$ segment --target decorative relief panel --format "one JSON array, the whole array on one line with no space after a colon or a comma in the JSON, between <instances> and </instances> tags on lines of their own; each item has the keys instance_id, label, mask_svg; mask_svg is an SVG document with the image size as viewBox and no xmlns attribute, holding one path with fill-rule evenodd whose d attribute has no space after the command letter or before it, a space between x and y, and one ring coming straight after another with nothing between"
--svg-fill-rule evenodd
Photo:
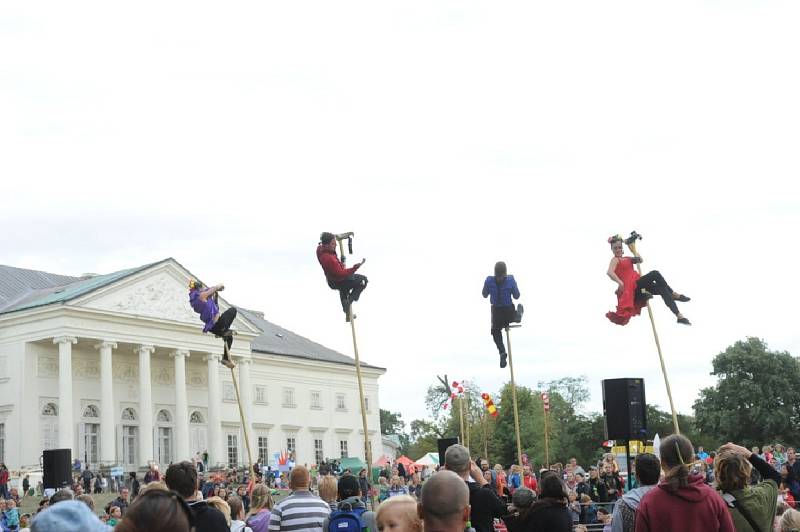
<instances>
[{"instance_id":1,"label":"decorative relief panel","mask_svg":"<svg viewBox=\"0 0 800 532\"><path fill-rule=\"evenodd\" d=\"M129 383L138 383L139 376L138 363L122 362L114 361L112 371L114 380Z\"/></svg>"},{"instance_id":2,"label":"decorative relief panel","mask_svg":"<svg viewBox=\"0 0 800 532\"><path fill-rule=\"evenodd\" d=\"M198 387L207 388L208 384L208 380L207 369L203 368L203 369L188 368L187 373L187 385L191 387Z\"/></svg>"},{"instance_id":3,"label":"decorative relief panel","mask_svg":"<svg viewBox=\"0 0 800 532\"><path fill-rule=\"evenodd\" d=\"M37 375L41 377L58 377L59 365L58 356L44 353L39 353L37 357Z\"/></svg>"},{"instance_id":4,"label":"decorative relief panel","mask_svg":"<svg viewBox=\"0 0 800 532\"><path fill-rule=\"evenodd\" d=\"M80 358L73 356L72 361L72 374L74 378L87 379L100 379L100 372L99 359L95 358L94 359Z\"/></svg>"},{"instance_id":5,"label":"decorative relief panel","mask_svg":"<svg viewBox=\"0 0 800 532\"><path fill-rule=\"evenodd\" d=\"M165 386L173 386L175 381L174 376L174 367L162 366L151 366L152 383Z\"/></svg>"},{"instance_id":6,"label":"decorative relief panel","mask_svg":"<svg viewBox=\"0 0 800 532\"><path fill-rule=\"evenodd\" d=\"M132 286L117 291L105 297L87 304L87 306L99 309L197 324L200 320L188 304L186 288L178 281L164 271L153 277L146 279Z\"/></svg>"}]
</instances>

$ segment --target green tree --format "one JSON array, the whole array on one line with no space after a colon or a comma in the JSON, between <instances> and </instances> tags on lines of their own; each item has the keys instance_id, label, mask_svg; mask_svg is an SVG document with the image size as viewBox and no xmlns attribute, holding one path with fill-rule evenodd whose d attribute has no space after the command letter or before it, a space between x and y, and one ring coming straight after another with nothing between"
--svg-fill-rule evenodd
<instances>
[{"instance_id":1,"label":"green tree","mask_svg":"<svg viewBox=\"0 0 800 532\"><path fill-rule=\"evenodd\" d=\"M380 424L381 434L385 435L394 434L401 434L405 428L405 423L401 418L401 413L394 413L384 409L379 409L380 419Z\"/></svg>"},{"instance_id":2,"label":"green tree","mask_svg":"<svg viewBox=\"0 0 800 532\"><path fill-rule=\"evenodd\" d=\"M436 423L424 420L413 420L410 425L410 436L408 444L401 451L412 459L418 459L428 452L434 452L438 450L437 439L443 437L439 427Z\"/></svg>"},{"instance_id":3,"label":"green tree","mask_svg":"<svg viewBox=\"0 0 800 532\"><path fill-rule=\"evenodd\" d=\"M787 352L770 351L763 340L751 337L743 341L738 341L714 358L712 375L718 378L715 386L703 389L693 406L699 435L711 439L734 442L748 446L778 441L787 442L800 440L800 388L797 384L800 380L800 363Z\"/></svg>"}]
</instances>

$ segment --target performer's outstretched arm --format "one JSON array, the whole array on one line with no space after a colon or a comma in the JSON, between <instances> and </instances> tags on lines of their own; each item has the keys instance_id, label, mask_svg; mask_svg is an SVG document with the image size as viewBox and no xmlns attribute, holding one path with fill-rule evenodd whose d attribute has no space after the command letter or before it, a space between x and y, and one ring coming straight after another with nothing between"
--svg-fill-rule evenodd
<instances>
[{"instance_id":1,"label":"performer's outstretched arm","mask_svg":"<svg viewBox=\"0 0 800 532\"><path fill-rule=\"evenodd\" d=\"M199 295L200 300L204 302L210 297L217 292L224 289L224 285L220 284L202 291Z\"/></svg>"},{"instance_id":2,"label":"performer's outstretched arm","mask_svg":"<svg viewBox=\"0 0 800 532\"><path fill-rule=\"evenodd\" d=\"M512 281L511 292L514 299L519 299L520 295L519 289L515 279L512 279Z\"/></svg>"}]
</instances>

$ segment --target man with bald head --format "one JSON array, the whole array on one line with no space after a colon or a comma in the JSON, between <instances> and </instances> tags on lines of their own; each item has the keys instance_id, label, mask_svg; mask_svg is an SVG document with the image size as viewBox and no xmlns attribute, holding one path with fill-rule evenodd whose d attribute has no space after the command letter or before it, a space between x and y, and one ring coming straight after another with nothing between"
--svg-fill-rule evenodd
<instances>
[{"instance_id":1,"label":"man with bald head","mask_svg":"<svg viewBox=\"0 0 800 532\"><path fill-rule=\"evenodd\" d=\"M483 476L482 472L470 457L468 448L457 444L448 448L445 454L445 468L460 477L465 484L469 491L470 521L476 532L494 532L493 519L502 517L507 514L506 504L497 496L496 492Z\"/></svg>"},{"instance_id":2,"label":"man with bald head","mask_svg":"<svg viewBox=\"0 0 800 532\"><path fill-rule=\"evenodd\" d=\"M423 521L425 532L464 532L470 519L469 490L463 480L457 474L443 469L435 474L423 484L421 500L418 504L418 514Z\"/></svg>"},{"instance_id":3,"label":"man with bald head","mask_svg":"<svg viewBox=\"0 0 800 532\"><path fill-rule=\"evenodd\" d=\"M310 491L310 474L304 466L296 466L291 471L289 477L289 487L291 491L290 495L278 503L272 510L269 522L269 532L287 531L298 532L304 531L311 532L322 532L324 522L330 513L329 505Z\"/></svg>"}]
</instances>

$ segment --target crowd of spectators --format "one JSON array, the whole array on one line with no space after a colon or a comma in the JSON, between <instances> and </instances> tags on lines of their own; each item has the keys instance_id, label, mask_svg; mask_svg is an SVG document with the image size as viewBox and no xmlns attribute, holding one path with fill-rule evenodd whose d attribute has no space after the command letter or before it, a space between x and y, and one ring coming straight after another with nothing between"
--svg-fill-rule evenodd
<instances>
[{"instance_id":1,"label":"crowd of spectators","mask_svg":"<svg viewBox=\"0 0 800 532\"><path fill-rule=\"evenodd\" d=\"M529 532L726 531L800 532L800 513L794 509L800 485L800 467L794 448L776 445L750 449L730 443L709 453L678 434L662 440L658 456L646 452L636 455L629 478L613 454L607 453L590 465L582 466L574 459L534 471L529 464L504 466L473 457L467 448L456 444L446 451L444 464L438 468L415 468L394 462L385 465L374 484L363 469L354 474L333 461L310 469L302 465L281 473L257 465L252 476L240 471L211 473L195 461L171 464L163 475L152 465L140 481L134 473L124 483L114 478L115 498L96 511L94 495L110 491L109 478L81 469L70 489L63 489L42 498L34 515L19 513L20 494L2 483L5 466L0 464L0 507L0 532L25 532L117 530L124 532L192 531L197 532L348 532L352 530L390 532L464 531L471 527L476 532ZM36 489L23 485L23 495L34 496Z\"/></svg>"}]
</instances>

